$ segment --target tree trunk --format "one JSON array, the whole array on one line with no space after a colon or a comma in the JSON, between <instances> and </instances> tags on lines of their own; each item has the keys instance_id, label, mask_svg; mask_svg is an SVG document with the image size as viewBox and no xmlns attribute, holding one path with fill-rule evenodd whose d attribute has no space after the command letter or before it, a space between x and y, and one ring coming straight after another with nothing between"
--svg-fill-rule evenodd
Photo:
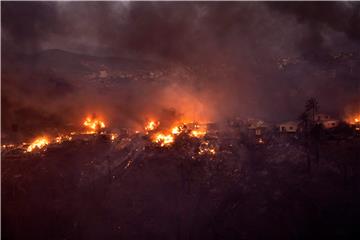
<instances>
[{"instance_id":1,"label":"tree trunk","mask_svg":"<svg viewBox=\"0 0 360 240\"><path fill-rule=\"evenodd\" d=\"M307 149L307 171L310 175L311 173L311 158L309 153L309 149Z\"/></svg>"}]
</instances>

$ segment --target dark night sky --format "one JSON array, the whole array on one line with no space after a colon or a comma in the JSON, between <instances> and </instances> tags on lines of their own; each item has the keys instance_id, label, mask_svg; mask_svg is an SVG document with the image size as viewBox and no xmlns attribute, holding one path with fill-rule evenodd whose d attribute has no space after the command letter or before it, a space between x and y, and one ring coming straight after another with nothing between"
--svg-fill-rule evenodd
<instances>
[{"instance_id":1,"label":"dark night sky","mask_svg":"<svg viewBox=\"0 0 360 240\"><path fill-rule=\"evenodd\" d=\"M285 54L308 54L313 51L320 53L333 49L344 50L356 48L360 39L360 28L359 3L349 2L315 3L280 2L276 3L246 2L229 2L225 3L213 2L204 3L178 2L155 2L145 3L133 2L58 2L46 3L2 2L2 23L3 43L7 46L23 51L33 52L40 49L55 48L86 53L94 53L107 55L114 54L123 54L127 52L142 54L148 54L175 60L192 60L206 58L209 49L236 58L249 47L255 50L264 51L272 57L281 56Z\"/></svg>"},{"instance_id":2,"label":"dark night sky","mask_svg":"<svg viewBox=\"0 0 360 240\"><path fill-rule=\"evenodd\" d=\"M22 53L33 54L46 49L57 49L89 55L123 57L170 63L194 68L195 82L191 82L191 87L207 88L213 92L216 107L222 113L230 115L255 116L276 120L295 118L308 97L317 97L323 110L332 113L343 114L346 107L358 104L359 93L360 15L360 4L353 2L273 2L269 3L259 2L124 2L54 2L48 3L32 2L2 2L2 56ZM206 74L197 70L199 65L208 70ZM286 58L290 58L290 65L282 65ZM12 85L4 79L2 85Z\"/></svg>"}]
</instances>

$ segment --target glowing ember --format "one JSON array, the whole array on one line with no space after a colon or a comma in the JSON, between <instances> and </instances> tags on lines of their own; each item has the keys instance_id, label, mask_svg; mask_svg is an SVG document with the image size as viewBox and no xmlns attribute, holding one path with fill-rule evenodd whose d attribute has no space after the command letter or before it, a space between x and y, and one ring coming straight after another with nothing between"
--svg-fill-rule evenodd
<instances>
[{"instance_id":1,"label":"glowing ember","mask_svg":"<svg viewBox=\"0 0 360 240\"><path fill-rule=\"evenodd\" d=\"M154 136L153 141L159 144L161 145L159 146L167 146L171 145L174 141L174 137L170 134L167 135L162 133L159 133Z\"/></svg>"},{"instance_id":2,"label":"glowing ember","mask_svg":"<svg viewBox=\"0 0 360 240\"><path fill-rule=\"evenodd\" d=\"M110 136L111 141L114 141L118 136L119 135L115 133L111 133Z\"/></svg>"},{"instance_id":3,"label":"glowing ember","mask_svg":"<svg viewBox=\"0 0 360 240\"><path fill-rule=\"evenodd\" d=\"M3 149L8 148L12 148L16 146L13 144L6 144L8 145L5 144L1 146L3 147L1 148L5 148Z\"/></svg>"},{"instance_id":4,"label":"glowing ember","mask_svg":"<svg viewBox=\"0 0 360 240\"><path fill-rule=\"evenodd\" d=\"M56 143L62 143L64 141L71 141L72 139L72 137L71 136L63 135L62 135L55 138L55 140Z\"/></svg>"},{"instance_id":5,"label":"glowing ember","mask_svg":"<svg viewBox=\"0 0 360 240\"><path fill-rule=\"evenodd\" d=\"M201 155L214 155L216 154L216 150L214 146L211 146L208 142L204 142L200 145L198 154Z\"/></svg>"},{"instance_id":6,"label":"glowing ember","mask_svg":"<svg viewBox=\"0 0 360 240\"><path fill-rule=\"evenodd\" d=\"M153 121L149 121L145 127L145 130L150 131L155 130L160 124L160 123L158 120L157 122Z\"/></svg>"},{"instance_id":7,"label":"glowing ember","mask_svg":"<svg viewBox=\"0 0 360 240\"><path fill-rule=\"evenodd\" d=\"M41 137L36 139L30 144L30 145L27 149L26 151L28 152L32 152L35 149L40 149L49 144L49 142L47 138L45 137Z\"/></svg>"},{"instance_id":8,"label":"glowing ember","mask_svg":"<svg viewBox=\"0 0 360 240\"><path fill-rule=\"evenodd\" d=\"M83 125L89 129L92 133L101 129L105 128L105 124L104 122L97 119L92 119L91 117L87 117L83 124Z\"/></svg>"},{"instance_id":9,"label":"glowing ember","mask_svg":"<svg viewBox=\"0 0 360 240\"><path fill-rule=\"evenodd\" d=\"M190 136L198 138L204 137L206 135L206 131L202 130L193 130L190 132Z\"/></svg>"}]
</instances>

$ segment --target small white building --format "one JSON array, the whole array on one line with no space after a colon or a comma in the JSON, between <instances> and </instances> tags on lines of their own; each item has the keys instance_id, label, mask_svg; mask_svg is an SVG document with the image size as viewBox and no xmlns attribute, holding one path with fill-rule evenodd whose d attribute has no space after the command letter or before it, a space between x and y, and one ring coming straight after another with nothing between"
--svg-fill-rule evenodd
<instances>
[{"instance_id":1,"label":"small white building","mask_svg":"<svg viewBox=\"0 0 360 240\"><path fill-rule=\"evenodd\" d=\"M328 129L337 127L339 124L339 120L331 119L323 121L322 120L322 124L325 129Z\"/></svg>"},{"instance_id":2,"label":"small white building","mask_svg":"<svg viewBox=\"0 0 360 240\"><path fill-rule=\"evenodd\" d=\"M283 133L293 133L297 132L298 128L298 122L292 121L288 121L290 122L284 122L286 123L279 124L279 131Z\"/></svg>"},{"instance_id":3,"label":"small white building","mask_svg":"<svg viewBox=\"0 0 360 240\"><path fill-rule=\"evenodd\" d=\"M248 125L247 125L249 132L255 135L256 136L262 136L260 135L264 134L265 130L269 128L269 125L263 121L262 120L258 120L250 119L246 122L248 122Z\"/></svg>"},{"instance_id":4,"label":"small white building","mask_svg":"<svg viewBox=\"0 0 360 240\"><path fill-rule=\"evenodd\" d=\"M322 124L325 129L329 129L334 128L338 126L340 121L331 117L330 115L326 114L319 113L315 115L315 120L318 124Z\"/></svg>"},{"instance_id":5,"label":"small white building","mask_svg":"<svg viewBox=\"0 0 360 240\"><path fill-rule=\"evenodd\" d=\"M321 122L327 121L331 119L331 117L329 115L321 113L317 113L319 114L315 114L315 121L320 123Z\"/></svg>"},{"instance_id":6,"label":"small white building","mask_svg":"<svg viewBox=\"0 0 360 240\"><path fill-rule=\"evenodd\" d=\"M108 76L108 72L105 70L100 70L99 74L99 78L107 78Z\"/></svg>"}]
</instances>

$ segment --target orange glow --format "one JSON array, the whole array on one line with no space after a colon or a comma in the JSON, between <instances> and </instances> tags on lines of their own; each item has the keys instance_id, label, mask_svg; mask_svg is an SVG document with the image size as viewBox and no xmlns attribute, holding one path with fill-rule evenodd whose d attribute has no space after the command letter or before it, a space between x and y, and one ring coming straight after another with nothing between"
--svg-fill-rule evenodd
<instances>
[{"instance_id":1,"label":"orange glow","mask_svg":"<svg viewBox=\"0 0 360 240\"><path fill-rule=\"evenodd\" d=\"M171 129L171 133L174 135L179 135L183 130L184 132L184 126L183 124L181 125L176 126Z\"/></svg>"},{"instance_id":2,"label":"orange glow","mask_svg":"<svg viewBox=\"0 0 360 240\"><path fill-rule=\"evenodd\" d=\"M349 124L353 124L357 125L360 124L360 113L352 113L354 114L349 114L345 117L345 121Z\"/></svg>"},{"instance_id":3,"label":"orange glow","mask_svg":"<svg viewBox=\"0 0 360 240\"><path fill-rule=\"evenodd\" d=\"M201 155L214 155L216 154L216 150L215 147L210 145L209 142L204 142L200 145L198 154Z\"/></svg>"},{"instance_id":4,"label":"orange glow","mask_svg":"<svg viewBox=\"0 0 360 240\"><path fill-rule=\"evenodd\" d=\"M115 133L111 133L110 136L111 141L114 141L118 136L119 135Z\"/></svg>"},{"instance_id":5,"label":"orange glow","mask_svg":"<svg viewBox=\"0 0 360 240\"><path fill-rule=\"evenodd\" d=\"M35 148L40 149L44 147L49 144L49 141L47 137L40 137L36 139L29 145L29 146L26 151L28 152L32 152Z\"/></svg>"},{"instance_id":6,"label":"orange glow","mask_svg":"<svg viewBox=\"0 0 360 240\"><path fill-rule=\"evenodd\" d=\"M207 131L206 132L206 127L202 126L197 123L189 121L186 124L182 121L177 121L177 123L172 127L168 129L162 129L162 130L152 134L151 141L159 144L162 146L168 146L172 144L175 140L178 135L182 133L185 133L192 137L198 138L202 138L206 135ZM145 127L146 130L155 130L159 128L160 122L150 121Z\"/></svg>"},{"instance_id":7,"label":"orange glow","mask_svg":"<svg viewBox=\"0 0 360 240\"><path fill-rule=\"evenodd\" d=\"M160 124L160 122L159 121L155 122L157 121L150 121L146 124L145 129L145 130L150 131L155 130Z\"/></svg>"},{"instance_id":8,"label":"orange glow","mask_svg":"<svg viewBox=\"0 0 360 240\"><path fill-rule=\"evenodd\" d=\"M198 138L204 137L206 135L206 131L204 130L193 130L190 132L190 136Z\"/></svg>"},{"instance_id":9,"label":"orange glow","mask_svg":"<svg viewBox=\"0 0 360 240\"><path fill-rule=\"evenodd\" d=\"M8 145L5 144L1 146L3 147L1 148L5 148L3 149L8 148L12 148L16 146L13 144L6 144Z\"/></svg>"},{"instance_id":10,"label":"orange glow","mask_svg":"<svg viewBox=\"0 0 360 240\"><path fill-rule=\"evenodd\" d=\"M350 124L360 124L360 114L357 114L350 116L346 118L346 122L348 122Z\"/></svg>"},{"instance_id":11,"label":"orange glow","mask_svg":"<svg viewBox=\"0 0 360 240\"><path fill-rule=\"evenodd\" d=\"M159 144L163 147L163 146L167 146L171 145L174 141L174 137L170 134L166 134L168 135L161 133L159 133L154 136L153 141Z\"/></svg>"},{"instance_id":12,"label":"orange glow","mask_svg":"<svg viewBox=\"0 0 360 240\"><path fill-rule=\"evenodd\" d=\"M55 140L56 143L62 143L64 141L68 141L72 140L72 137L67 135L61 135L55 138Z\"/></svg>"},{"instance_id":13,"label":"orange glow","mask_svg":"<svg viewBox=\"0 0 360 240\"><path fill-rule=\"evenodd\" d=\"M178 126L174 126L176 127L173 127L171 131L172 133L172 134L176 135L180 134L181 130Z\"/></svg>"},{"instance_id":14,"label":"orange glow","mask_svg":"<svg viewBox=\"0 0 360 240\"><path fill-rule=\"evenodd\" d=\"M83 124L84 126L90 130L90 133L93 133L101 129L105 128L105 123L102 121L101 120L89 117L87 117Z\"/></svg>"}]
</instances>

